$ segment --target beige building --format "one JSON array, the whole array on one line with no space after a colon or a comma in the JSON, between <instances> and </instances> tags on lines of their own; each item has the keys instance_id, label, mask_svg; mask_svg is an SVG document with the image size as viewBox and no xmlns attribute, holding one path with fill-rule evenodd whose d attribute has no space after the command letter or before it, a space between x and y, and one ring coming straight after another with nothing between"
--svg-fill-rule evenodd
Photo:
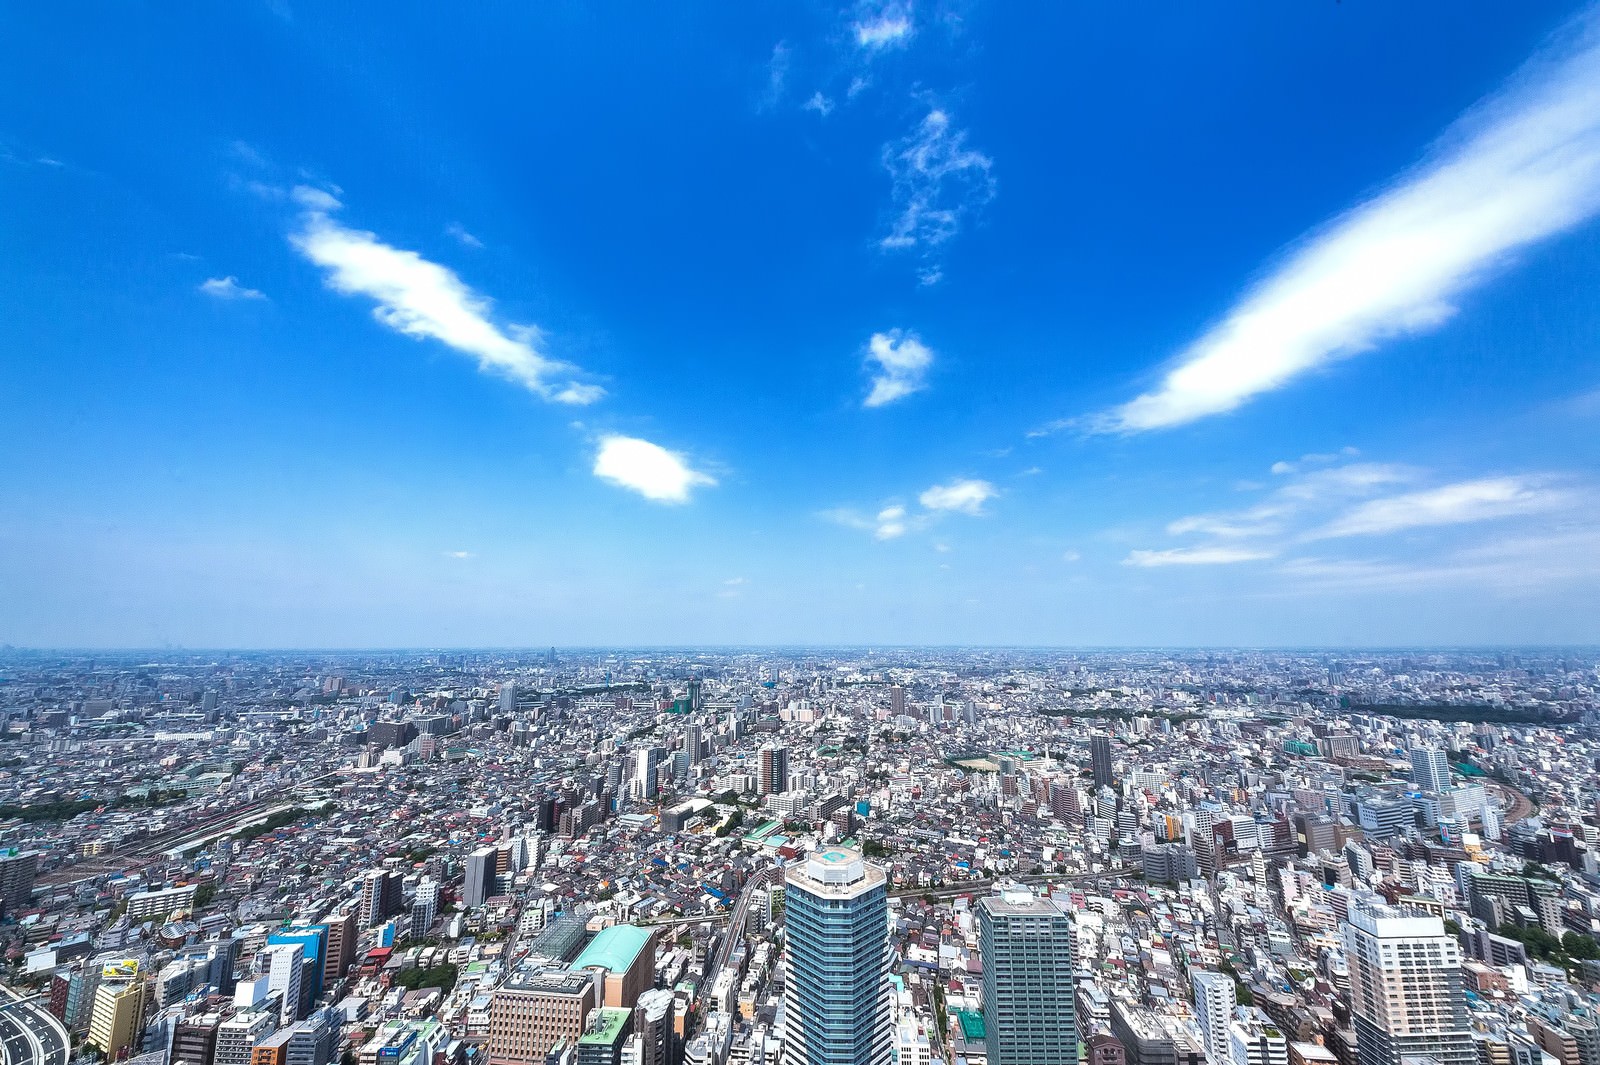
<instances>
[{"instance_id":1,"label":"beige building","mask_svg":"<svg viewBox=\"0 0 1600 1065\"><path fill-rule=\"evenodd\" d=\"M1473 1045L1464 995L1462 958L1457 941L1446 933L1440 917L1369 901L1352 907L1344 933L1359 1065L1399 1065L1404 1058L1427 1057L1442 1065L1477 1065L1477 1055Z\"/></svg>"},{"instance_id":2,"label":"beige building","mask_svg":"<svg viewBox=\"0 0 1600 1065\"><path fill-rule=\"evenodd\" d=\"M115 1060L123 1051L133 1051L143 1030L145 999L145 985L137 961L129 961L105 966L101 983L96 992L89 1026L88 1043L100 1050L107 1059Z\"/></svg>"}]
</instances>

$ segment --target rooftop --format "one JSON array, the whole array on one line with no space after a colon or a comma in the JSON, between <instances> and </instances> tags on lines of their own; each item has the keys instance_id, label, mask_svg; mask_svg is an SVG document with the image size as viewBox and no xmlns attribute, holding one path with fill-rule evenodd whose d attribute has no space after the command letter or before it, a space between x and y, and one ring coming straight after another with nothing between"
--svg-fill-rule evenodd
<instances>
[{"instance_id":1,"label":"rooftop","mask_svg":"<svg viewBox=\"0 0 1600 1065\"><path fill-rule=\"evenodd\" d=\"M632 925L617 925L602 929L571 964L574 969L600 967L619 974L632 966L651 939L651 932L647 929Z\"/></svg>"}]
</instances>

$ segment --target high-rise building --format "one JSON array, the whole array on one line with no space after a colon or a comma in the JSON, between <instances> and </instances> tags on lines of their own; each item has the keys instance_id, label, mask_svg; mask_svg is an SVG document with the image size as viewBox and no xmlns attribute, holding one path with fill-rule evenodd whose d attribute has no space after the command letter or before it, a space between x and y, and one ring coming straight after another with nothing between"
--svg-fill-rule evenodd
<instances>
[{"instance_id":1,"label":"high-rise building","mask_svg":"<svg viewBox=\"0 0 1600 1065\"><path fill-rule=\"evenodd\" d=\"M1195 1019L1200 1030L1206 1059L1211 1065L1229 1065L1231 1054L1229 1039L1229 1028L1233 1011L1237 1003L1236 985L1232 977L1224 973L1199 969L1192 971L1191 982L1193 990Z\"/></svg>"},{"instance_id":2,"label":"high-rise building","mask_svg":"<svg viewBox=\"0 0 1600 1065\"><path fill-rule=\"evenodd\" d=\"M1113 786L1114 781L1110 737L1102 734L1092 735L1090 740L1093 781L1095 789Z\"/></svg>"},{"instance_id":3,"label":"high-rise building","mask_svg":"<svg viewBox=\"0 0 1600 1065\"><path fill-rule=\"evenodd\" d=\"M788 1060L798 1065L888 1065L893 1039L890 1012L887 876L883 870L866 862L858 852L840 848L812 854L806 861L791 863L786 872L786 919L788 934L789 975L786 992L785 1048Z\"/></svg>"},{"instance_id":4,"label":"high-rise building","mask_svg":"<svg viewBox=\"0 0 1600 1065\"><path fill-rule=\"evenodd\" d=\"M685 726L683 738L683 750L686 755L690 766L698 765L703 757L703 731L700 725L695 723L691 723Z\"/></svg>"},{"instance_id":5,"label":"high-rise building","mask_svg":"<svg viewBox=\"0 0 1600 1065\"><path fill-rule=\"evenodd\" d=\"M636 1065L668 1065L675 1060L675 1028L676 998L672 990L653 988L639 995L633 1016L633 1034L629 1043L638 1047Z\"/></svg>"},{"instance_id":6,"label":"high-rise building","mask_svg":"<svg viewBox=\"0 0 1600 1065\"><path fill-rule=\"evenodd\" d=\"M507 681L500 685L498 703L500 713L508 715L515 714L517 706L517 689L515 683Z\"/></svg>"},{"instance_id":7,"label":"high-rise building","mask_svg":"<svg viewBox=\"0 0 1600 1065\"><path fill-rule=\"evenodd\" d=\"M497 875L498 853L495 847L483 847L468 855L465 864L465 880L463 890L463 900L468 907L483 906L487 899L497 893Z\"/></svg>"},{"instance_id":8,"label":"high-rise building","mask_svg":"<svg viewBox=\"0 0 1600 1065\"><path fill-rule=\"evenodd\" d=\"M1050 899L1038 896L1025 886L1009 885L978 903L979 937L983 968L983 1012L987 1057L991 1065L1046 1065L1077 1060L1078 1038L1075 1021L1074 990L1074 929L1069 913Z\"/></svg>"},{"instance_id":9,"label":"high-rise building","mask_svg":"<svg viewBox=\"0 0 1600 1065\"><path fill-rule=\"evenodd\" d=\"M891 706L891 713L896 717L904 716L906 709L906 692L903 686L897 684L890 686L889 691Z\"/></svg>"},{"instance_id":10,"label":"high-rise building","mask_svg":"<svg viewBox=\"0 0 1600 1065\"><path fill-rule=\"evenodd\" d=\"M267 941L269 945L300 944L303 954L303 975L299 1016L309 1013L310 1005L321 997L323 990L328 934L327 926L318 924L296 926L270 933Z\"/></svg>"},{"instance_id":11,"label":"high-rise building","mask_svg":"<svg viewBox=\"0 0 1600 1065\"><path fill-rule=\"evenodd\" d=\"M1432 748L1415 748L1410 751L1413 783L1422 791L1441 792L1450 787L1450 769L1446 754L1443 750Z\"/></svg>"},{"instance_id":12,"label":"high-rise building","mask_svg":"<svg viewBox=\"0 0 1600 1065\"><path fill-rule=\"evenodd\" d=\"M303 972L305 957L304 947L299 942L271 944L258 957L264 957L269 993L281 994L280 1017L280 1027L292 1024L301 1016Z\"/></svg>"},{"instance_id":13,"label":"high-rise building","mask_svg":"<svg viewBox=\"0 0 1600 1065\"><path fill-rule=\"evenodd\" d=\"M411 934L413 938L425 938L437 917L440 892L440 883L430 880L425 880L417 886L411 909Z\"/></svg>"},{"instance_id":14,"label":"high-rise building","mask_svg":"<svg viewBox=\"0 0 1600 1065\"><path fill-rule=\"evenodd\" d=\"M169 1056L172 1065L212 1065L217 1040L218 1028L223 1018L219 1011L186 1018L176 1026Z\"/></svg>"},{"instance_id":15,"label":"high-rise building","mask_svg":"<svg viewBox=\"0 0 1600 1065\"><path fill-rule=\"evenodd\" d=\"M591 1011L583 1033L576 1042L576 1065L620 1065L622 1047L630 1032L632 1010L602 1007Z\"/></svg>"},{"instance_id":16,"label":"high-rise building","mask_svg":"<svg viewBox=\"0 0 1600 1065\"><path fill-rule=\"evenodd\" d=\"M358 936L357 916L354 910L345 910L327 917L323 922L328 930L323 977L323 988L330 988L343 978L355 958L355 949Z\"/></svg>"},{"instance_id":17,"label":"high-rise building","mask_svg":"<svg viewBox=\"0 0 1600 1065\"><path fill-rule=\"evenodd\" d=\"M126 1052L137 1049L144 1025L145 983L137 961L132 959L104 966L94 1000L88 1030L88 1043L100 1051L107 1060L114 1060Z\"/></svg>"},{"instance_id":18,"label":"high-rise building","mask_svg":"<svg viewBox=\"0 0 1600 1065\"><path fill-rule=\"evenodd\" d=\"M637 750L634 755L634 770L633 785L635 797L643 801L649 801L655 799L658 793L657 773L660 759L660 749L652 746Z\"/></svg>"},{"instance_id":19,"label":"high-rise building","mask_svg":"<svg viewBox=\"0 0 1600 1065\"><path fill-rule=\"evenodd\" d=\"M788 751L786 747L771 742L762 746L759 751L758 782L758 791L760 795L778 794L788 790Z\"/></svg>"},{"instance_id":20,"label":"high-rise building","mask_svg":"<svg viewBox=\"0 0 1600 1065\"><path fill-rule=\"evenodd\" d=\"M0 912L7 918L14 917L18 911L27 907L33 893L39 854L35 851L19 851L14 847L0 853Z\"/></svg>"},{"instance_id":21,"label":"high-rise building","mask_svg":"<svg viewBox=\"0 0 1600 1065\"><path fill-rule=\"evenodd\" d=\"M1439 917L1393 908L1376 901L1358 900L1343 931L1359 1065L1398 1065L1407 1058L1430 1058L1439 1065L1474 1065L1476 1059L1464 997L1460 948Z\"/></svg>"},{"instance_id":22,"label":"high-rise building","mask_svg":"<svg viewBox=\"0 0 1600 1065\"><path fill-rule=\"evenodd\" d=\"M400 911L402 900L402 875L397 871L374 870L366 874L362 881L360 900L360 920L363 927L372 927L382 923L388 917Z\"/></svg>"},{"instance_id":23,"label":"high-rise building","mask_svg":"<svg viewBox=\"0 0 1600 1065\"><path fill-rule=\"evenodd\" d=\"M247 1010L236 1014L219 1024L213 1058L213 1065L249 1065L254 1047L273 1033L277 1028L278 1015L268 1010Z\"/></svg>"}]
</instances>

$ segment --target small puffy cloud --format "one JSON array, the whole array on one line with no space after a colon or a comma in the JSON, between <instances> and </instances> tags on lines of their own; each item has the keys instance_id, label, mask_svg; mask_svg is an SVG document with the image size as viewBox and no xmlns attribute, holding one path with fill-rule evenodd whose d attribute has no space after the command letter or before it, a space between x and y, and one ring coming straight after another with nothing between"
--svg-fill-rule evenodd
<instances>
[{"instance_id":1,"label":"small puffy cloud","mask_svg":"<svg viewBox=\"0 0 1600 1065\"><path fill-rule=\"evenodd\" d=\"M387 245L373 233L345 227L331 215L341 206L336 198L320 189L303 186L293 189L292 198L305 209L299 229L290 236L291 244L308 260L327 271L326 285L341 294L366 296L376 303L373 313L378 322L406 336L436 340L476 360L481 371L501 376L552 402L581 405L595 402L605 393L598 385L570 380L555 384L550 378L576 373L576 368L545 355L540 331L534 326L499 326L491 318L492 302L466 285L455 272L414 252Z\"/></svg>"},{"instance_id":2,"label":"small puffy cloud","mask_svg":"<svg viewBox=\"0 0 1600 1065\"><path fill-rule=\"evenodd\" d=\"M802 110L814 111L821 117L826 117L834 108L834 102L820 91L816 91L802 106Z\"/></svg>"},{"instance_id":3,"label":"small puffy cloud","mask_svg":"<svg viewBox=\"0 0 1600 1065\"><path fill-rule=\"evenodd\" d=\"M231 276L207 279L198 286L199 291L214 298L225 300L266 300L265 294L258 290L240 285L236 277Z\"/></svg>"},{"instance_id":4,"label":"small puffy cloud","mask_svg":"<svg viewBox=\"0 0 1600 1065\"><path fill-rule=\"evenodd\" d=\"M1080 561L1082 556L1077 550L1068 550L1063 553L1062 557L1062 561L1068 563L1076 563Z\"/></svg>"},{"instance_id":5,"label":"small puffy cloud","mask_svg":"<svg viewBox=\"0 0 1600 1065\"><path fill-rule=\"evenodd\" d=\"M869 51L881 51L906 45L915 33L911 3L891 1L886 3L864 6L860 17L852 23L852 31L858 46Z\"/></svg>"},{"instance_id":6,"label":"small puffy cloud","mask_svg":"<svg viewBox=\"0 0 1600 1065\"><path fill-rule=\"evenodd\" d=\"M1273 557L1273 552L1244 548L1212 546L1208 547L1182 548L1157 551L1153 550L1133 550L1122 564L1144 568L1163 567L1177 565L1204 565L1233 564L1267 559Z\"/></svg>"},{"instance_id":7,"label":"small puffy cloud","mask_svg":"<svg viewBox=\"0 0 1600 1065\"><path fill-rule=\"evenodd\" d=\"M896 330L873 334L867 346L866 361L874 373L871 389L862 403L865 408L875 408L889 404L925 388L926 373L933 361L933 353L915 334Z\"/></svg>"},{"instance_id":8,"label":"small puffy cloud","mask_svg":"<svg viewBox=\"0 0 1600 1065\"><path fill-rule=\"evenodd\" d=\"M718 482L709 475L691 468L685 456L645 440L618 435L608 435L601 439L593 471L597 477L635 492L653 501L674 504L688 503L694 488L715 486Z\"/></svg>"},{"instance_id":9,"label":"small puffy cloud","mask_svg":"<svg viewBox=\"0 0 1600 1065\"><path fill-rule=\"evenodd\" d=\"M958 512L972 516L982 515L985 503L999 494L994 485L987 481L975 479L960 479L945 485L936 485L923 492L918 501L930 511Z\"/></svg>"},{"instance_id":10,"label":"small puffy cloud","mask_svg":"<svg viewBox=\"0 0 1600 1065\"><path fill-rule=\"evenodd\" d=\"M1422 527L1471 523L1554 510L1571 501L1570 493L1547 486L1542 478L1508 476L1472 480L1401 495L1371 500L1361 504L1305 537L1312 540L1364 535L1378 535Z\"/></svg>"},{"instance_id":11,"label":"small puffy cloud","mask_svg":"<svg viewBox=\"0 0 1600 1065\"><path fill-rule=\"evenodd\" d=\"M446 557L457 560L466 560L475 556L472 552L464 550L446 551L445 554Z\"/></svg>"},{"instance_id":12,"label":"small puffy cloud","mask_svg":"<svg viewBox=\"0 0 1600 1065\"><path fill-rule=\"evenodd\" d=\"M880 510L876 517L875 537L880 540L894 539L903 535L908 529L906 507L895 505Z\"/></svg>"}]
</instances>

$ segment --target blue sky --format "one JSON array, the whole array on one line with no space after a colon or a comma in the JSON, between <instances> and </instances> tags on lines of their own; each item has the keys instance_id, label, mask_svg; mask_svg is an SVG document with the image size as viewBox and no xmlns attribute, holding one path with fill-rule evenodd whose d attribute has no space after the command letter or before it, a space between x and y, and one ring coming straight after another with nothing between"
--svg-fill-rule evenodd
<instances>
[{"instance_id":1,"label":"blue sky","mask_svg":"<svg viewBox=\"0 0 1600 1065\"><path fill-rule=\"evenodd\" d=\"M1399 644L1600 642L1600 297L1600 16L1592 5L1473 3L1135 6L950 3L639 5L623 15L589 6L276 3L10 5L0 26L0 643L34 646L374 646L638 643Z\"/></svg>"}]
</instances>

